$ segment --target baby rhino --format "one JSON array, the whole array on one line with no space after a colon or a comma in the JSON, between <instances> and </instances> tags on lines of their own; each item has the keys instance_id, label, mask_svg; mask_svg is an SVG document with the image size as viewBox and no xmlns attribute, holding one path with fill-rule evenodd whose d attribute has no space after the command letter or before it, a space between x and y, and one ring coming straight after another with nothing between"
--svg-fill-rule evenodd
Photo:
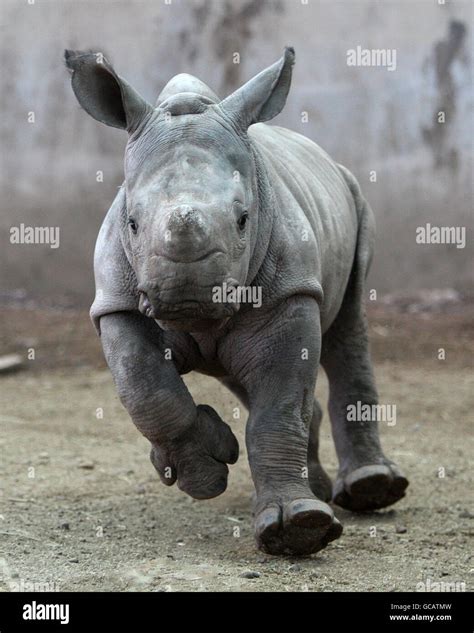
<instances>
[{"instance_id":1,"label":"baby rhino","mask_svg":"<svg viewBox=\"0 0 474 633\"><path fill-rule=\"evenodd\" d=\"M101 53L66 51L66 64L71 72L73 90L82 108L98 121L128 131L124 163L125 179L101 227L95 251L96 298L90 311L119 395L137 428L151 442L151 460L165 485L174 484L197 500L215 497L225 491L229 466L237 461L239 446L230 428L210 405L195 403L180 376L193 370L215 377L240 399L249 412L245 439L255 490L254 522L257 545L269 554L311 554L341 536L342 528L328 502L356 512L386 507L403 497L408 481L381 449L376 418L354 421L347 411L378 403L368 346L367 323L363 307L364 283L373 252L375 221L354 177L310 140L287 129L265 125L283 109L290 86L295 51L287 47L282 58L223 100L196 77L178 74L166 85L153 107L119 76ZM320 363L330 382L329 412L340 467L334 486L318 460L318 431L323 413L313 394Z\"/></svg>"}]
</instances>

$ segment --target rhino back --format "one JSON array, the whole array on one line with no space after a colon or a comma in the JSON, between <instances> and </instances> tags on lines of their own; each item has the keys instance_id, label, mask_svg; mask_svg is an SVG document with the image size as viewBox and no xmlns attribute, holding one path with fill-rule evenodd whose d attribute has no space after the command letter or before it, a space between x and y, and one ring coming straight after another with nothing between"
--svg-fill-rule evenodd
<instances>
[{"instance_id":1,"label":"rhino back","mask_svg":"<svg viewBox=\"0 0 474 633\"><path fill-rule=\"evenodd\" d=\"M341 170L326 152L306 137L281 127L258 124L249 128L249 134L263 160L268 177L268 186L272 191L274 220L269 255L265 262L267 269L263 277L272 278L273 292L285 296L300 292L315 295L320 305L323 329L327 329L336 316L341 304L353 264L356 249L359 218L353 195ZM319 287L323 293L315 291ZM269 271L273 267L275 274Z\"/></svg>"}]
</instances>

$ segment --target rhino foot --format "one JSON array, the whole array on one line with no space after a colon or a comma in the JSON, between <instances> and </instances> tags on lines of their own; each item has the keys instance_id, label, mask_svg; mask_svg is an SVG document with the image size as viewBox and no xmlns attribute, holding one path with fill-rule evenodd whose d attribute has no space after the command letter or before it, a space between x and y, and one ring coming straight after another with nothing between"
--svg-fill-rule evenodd
<instances>
[{"instance_id":1,"label":"rhino foot","mask_svg":"<svg viewBox=\"0 0 474 633\"><path fill-rule=\"evenodd\" d=\"M387 464L368 465L357 468L343 477L338 478L334 487L333 502L339 506L352 511L368 511L383 508L393 504L405 496L405 491L409 482L395 464L387 461Z\"/></svg>"},{"instance_id":2,"label":"rhino foot","mask_svg":"<svg viewBox=\"0 0 474 633\"><path fill-rule=\"evenodd\" d=\"M153 445L150 457L153 464L158 472L163 483L170 486L177 481L178 487L195 499L207 499L215 497L224 492L227 486L228 467L226 463L232 464L237 461L239 452L238 443L230 428L211 407L204 405L198 405L196 422L183 436L165 446Z\"/></svg>"},{"instance_id":3,"label":"rhino foot","mask_svg":"<svg viewBox=\"0 0 474 633\"><path fill-rule=\"evenodd\" d=\"M332 509L325 503L314 498L302 498L293 500L284 504L276 504L268 505L256 515L255 524L255 529L257 544L260 549L269 554L278 555L308 555L323 549L330 542L340 537L342 530L342 526L333 513Z\"/></svg>"}]
</instances>

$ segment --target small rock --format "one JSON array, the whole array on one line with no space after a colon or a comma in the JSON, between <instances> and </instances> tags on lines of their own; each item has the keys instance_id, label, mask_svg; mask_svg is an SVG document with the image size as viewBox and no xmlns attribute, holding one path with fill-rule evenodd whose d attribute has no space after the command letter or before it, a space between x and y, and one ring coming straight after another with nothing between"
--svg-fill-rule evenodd
<instances>
[{"instance_id":1,"label":"small rock","mask_svg":"<svg viewBox=\"0 0 474 633\"><path fill-rule=\"evenodd\" d=\"M59 525L60 529L66 530L69 531L70 529L70 524L66 522L63 523Z\"/></svg>"},{"instance_id":2,"label":"small rock","mask_svg":"<svg viewBox=\"0 0 474 633\"><path fill-rule=\"evenodd\" d=\"M251 579L255 579L260 577L262 575L258 572L254 571L248 571L241 573L239 576L243 578Z\"/></svg>"},{"instance_id":3,"label":"small rock","mask_svg":"<svg viewBox=\"0 0 474 633\"><path fill-rule=\"evenodd\" d=\"M84 469L87 470L91 470L95 468L95 464L92 462L81 462L78 464L78 468Z\"/></svg>"},{"instance_id":4,"label":"small rock","mask_svg":"<svg viewBox=\"0 0 474 633\"><path fill-rule=\"evenodd\" d=\"M303 571L303 567L299 564L293 564L289 566L288 571L293 572L298 572Z\"/></svg>"},{"instance_id":5,"label":"small rock","mask_svg":"<svg viewBox=\"0 0 474 633\"><path fill-rule=\"evenodd\" d=\"M145 486L141 485L138 485L136 488L137 495L138 494L144 494L146 493L146 489Z\"/></svg>"},{"instance_id":6,"label":"small rock","mask_svg":"<svg viewBox=\"0 0 474 633\"><path fill-rule=\"evenodd\" d=\"M69 559L68 562L73 563L79 563L79 559L77 558L71 558L73 559Z\"/></svg>"},{"instance_id":7,"label":"small rock","mask_svg":"<svg viewBox=\"0 0 474 633\"><path fill-rule=\"evenodd\" d=\"M397 525L395 529L396 533L399 534L403 534L407 532L408 531L406 527L407 526L401 525Z\"/></svg>"},{"instance_id":8,"label":"small rock","mask_svg":"<svg viewBox=\"0 0 474 633\"><path fill-rule=\"evenodd\" d=\"M461 518L474 519L474 514L466 510L464 510L460 512L458 516Z\"/></svg>"}]
</instances>

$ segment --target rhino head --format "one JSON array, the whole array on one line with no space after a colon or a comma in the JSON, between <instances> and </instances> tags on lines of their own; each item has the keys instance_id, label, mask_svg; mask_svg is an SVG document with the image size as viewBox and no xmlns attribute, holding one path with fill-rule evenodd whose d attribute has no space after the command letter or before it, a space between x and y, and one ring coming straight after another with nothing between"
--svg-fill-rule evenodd
<instances>
[{"instance_id":1,"label":"rhino head","mask_svg":"<svg viewBox=\"0 0 474 633\"><path fill-rule=\"evenodd\" d=\"M255 151L247 132L252 124L272 119L283 109L290 86L294 51L288 47L280 60L260 73L222 101L204 84L190 75L177 75L167 84L154 107L141 97L125 80L118 76L102 53L65 51L66 64L72 74L72 87L81 107L95 119L107 125L127 130L128 136L124 160L126 215L122 229L122 241L137 280L140 312L156 320L165 329L197 331L221 325L239 309L239 303L213 302L213 288L249 285L252 260L260 247L258 177Z\"/></svg>"}]
</instances>

